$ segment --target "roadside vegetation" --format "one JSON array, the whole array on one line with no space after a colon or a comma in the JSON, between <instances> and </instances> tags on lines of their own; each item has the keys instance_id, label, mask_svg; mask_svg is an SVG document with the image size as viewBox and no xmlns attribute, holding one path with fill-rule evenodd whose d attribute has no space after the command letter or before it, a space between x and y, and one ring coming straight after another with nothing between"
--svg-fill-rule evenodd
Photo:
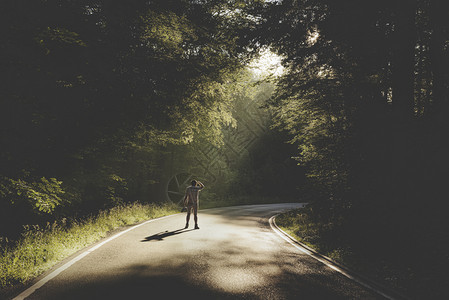
<instances>
[{"instance_id":1,"label":"roadside vegetation","mask_svg":"<svg viewBox=\"0 0 449 300\"><path fill-rule=\"evenodd\" d=\"M178 206L170 204L143 204L135 202L130 204L114 207L110 209L101 211L97 214L83 219L63 219L57 222L49 223L43 227L37 225L25 226L21 237L15 241L1 240L0 255L0 290L6 289L12 286L24 283L34 278L69 256L107 236L110 232L120 227L135 224L145 220L156 218L179 212Z\"/></svg>"}]
</instances>

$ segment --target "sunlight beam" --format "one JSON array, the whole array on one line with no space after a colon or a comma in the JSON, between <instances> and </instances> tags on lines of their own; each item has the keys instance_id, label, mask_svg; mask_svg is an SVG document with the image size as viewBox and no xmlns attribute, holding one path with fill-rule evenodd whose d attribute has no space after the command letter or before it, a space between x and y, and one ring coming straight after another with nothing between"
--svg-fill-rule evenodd
<instances>
[{"instance_id":1,"label":"sunlight beam","mask_svg":"<svg viewBox=\"0 0 449 300\"><path fill-rule=\"evenodd\" d=\"M281 63L282 61L282 57L274 53L268 49L263 49L260 51L260 55L249 64L248 67L253 74L257 77L262 79L263 78L273 77L276 78L282 76L284 72L284 68Z\"/></svg>"}]
</instances>

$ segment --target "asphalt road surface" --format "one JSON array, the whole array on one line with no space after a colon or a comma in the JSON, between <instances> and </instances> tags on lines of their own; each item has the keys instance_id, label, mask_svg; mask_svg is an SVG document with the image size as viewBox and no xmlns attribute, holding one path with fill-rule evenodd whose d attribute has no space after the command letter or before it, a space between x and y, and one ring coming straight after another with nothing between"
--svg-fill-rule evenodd
<instances>
[{"instance_id":1,"label":"asphalt road surface","mask_svg":"<svg viewBox=\"0 0 449 300\"><path fill-rule=\"evenodd\" d=\"M279 236L270 226L268 221L271 216L284 210L300 206L300 204L274 204L272 205L253 205L203 210L199 211L199 230L193 230L193 221L189 229L183 229L185 222L185 214L179 214L155 220L133 229L91 251L84 250L85 256L77 261L32 293L27 299L383 299L381 296L367 289L297 249Z\"/></svg>"}]
</instances>

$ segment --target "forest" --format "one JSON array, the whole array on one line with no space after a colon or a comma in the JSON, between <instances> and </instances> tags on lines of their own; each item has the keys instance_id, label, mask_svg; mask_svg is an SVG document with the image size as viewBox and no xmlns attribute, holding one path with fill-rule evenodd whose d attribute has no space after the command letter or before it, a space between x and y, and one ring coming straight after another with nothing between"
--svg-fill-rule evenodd
<instances>
[{"instance_id":1,"label":"forest","mask_svg":"<svg viewBox=\"0 0 449 300\"><path fill-rule=\"evenodd\" d=\"M449 227L445 202L448 198L449 142L449 8L445 0L380 0L376 1L328 0L144 0L120 1L98 0L1 0L0 6L0 234L2 247L20 236L24 225L43 224L64 218L79 218L106 209L137 201L144 203L178 202L186 181L195 176L207 185L202 200L205 206L271 202L308 202L306 213L314 222L331 226L330 234L341 240L357 240L365 247L376 247L378 241L408 252L402 255L404 261L417 259L414 255L424 251L441 262L415 271L428 279L443 272L449 261L444 244ZM281 74L253 72L250 65L265 55L278 58L283 68Z\"/></svg>"}]
</instances>

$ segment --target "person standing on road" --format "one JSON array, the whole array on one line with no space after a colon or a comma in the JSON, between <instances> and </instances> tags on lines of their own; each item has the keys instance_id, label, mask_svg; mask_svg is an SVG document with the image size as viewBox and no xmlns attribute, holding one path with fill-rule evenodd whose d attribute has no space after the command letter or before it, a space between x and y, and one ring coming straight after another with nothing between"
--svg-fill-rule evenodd
<instances>
[{"instance_id":1,"label":"person standing on road","mask_svg":"<svg viewBox=\"0 0 449 300\"><path fill-rule=\"evenodd\" d=\"M197 213L198 209L199 191L201 191L204 187L204 186L201 182L194 180L191 181L191 186L187 187L185 193L184 200L183 198L184 204L187 208L186 224L185 228L188 228L189 224L190 216L192 210L193 210L195 225L195 229L199 229L198 224L198 220Z\"/></svg>"}]
</instances>

